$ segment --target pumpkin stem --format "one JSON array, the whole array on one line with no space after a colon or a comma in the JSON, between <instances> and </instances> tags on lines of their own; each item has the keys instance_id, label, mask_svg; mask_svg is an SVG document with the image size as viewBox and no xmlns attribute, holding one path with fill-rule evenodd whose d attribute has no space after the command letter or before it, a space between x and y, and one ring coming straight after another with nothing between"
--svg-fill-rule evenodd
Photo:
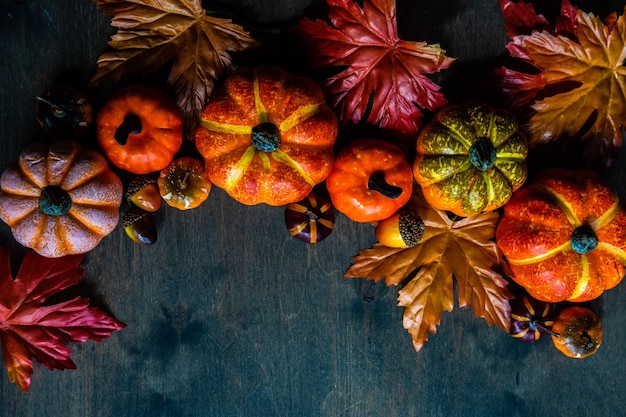
<instances>
[{"instance_id":1,"label":"pumpkin stem","mask_svg":"<svg viewBox=\"0 0 626 417\"><path fill-rule=\"evenodd\" d=\"M396 199L401 195L403 191L401 187L395 186L390 184L386 182L385 177L383 171L375 171L370 177L367 185L369 190L376 191L389 198Z\"/></svg>"},{"instance_id":2,"label":"pumpkin stem","mask_svg":"<svg viewBox=\"0 0 626 417\"><path fill-rule=\"evenodd\" d=\"M257 125L252 128L251 136L251 140L256 149L262 152L272 152L276 150L280 147L280 132L277 126L270 122L265 122Z\"/></svg>"},{"instance_id":3,"label":"pumpkin stem","mask_svg":"<svg viewBox=\"0 0 626 417\"><path fill-rule=\"evenodd\" d=\"M598 245L598 239L594 231L591 226L587 225L581 225L575 229L572 233L570 238L570 242L572 249L576 252L580 254L585 254L590 252L595 249Z\"/></svg>"},{"instance_id":4,"label":"pumpkin stem","mask_svg":"<svg viewBox=\"0 0 626 417\"><path fill-rule=\"evenodd\" d=\"M48 186L43 188L42 188L39 200L39 208L44 214L52 216L61 216L67 214L70 210L72 202L69 194L61 188L57 186Z\"/></svg>"},{"instance_id":5,"label":"pumpkin stem","mask_svg":"<svg viewBox=\"0 0 626 417\"><path fill-rule=\"evenodd\" d=\"M177 178L177 180L178 186L180 190L184 190L188 187L189 183L189 178L191 174L191 172L188 168L185 172L184 176L181 178Z\"/></svg>"},{"instance_id":6,"label":"pumpkin stem","mask_svg":"<svg viewBox=\"0 0 626 417\"><path fill-rule=\"evenodd\" d=\"M127 141L130 134L137 134L141 132L142 128L141 120L139 118L136 114L128 114L124 119L122 123L117 129L114 135L115 140L121 145L125 145Z\"/></svg>"},{"instance_id":7,"label":"pumpkin stem","mask_svg":"<svg viewBox=\"0 0 626 417\"><path fill-rule=\"evenodd\" d=\"M58 117L61 117L65 115L65 110L60 106L42 97L36 96L36 100L42 103L43 103L53 110L53 114Z\"/></svg>"},{"instance_id":8,"label":"pumpkin stem","mask_svg":"<svg viewBox=\"0 0 626 417\"><path fill-rule=\"evenodd\" d=\"M486 171L492 167L495 163L497 155L495 147L489 138L485 137L479 137L471 146L469 150L469 157L470 161L475 167L481 171Z\"/></svg>"},{"instance_id":9,"label":"pumpkin stem","mask_svg":"<svg viewBox=\"0 0 626 417\"><path fill-rule=\"evenodd\" d=\"M309 209L308 208L305 212L305 213L310 221L314 221L319 219L319 217L313 210Z\"/></svg>"},{"instance_id":10,"label":"pumpkin stem","mask_svg":"<svg viewBox=\"0 0 626 417\"><path fill-rule=\"evenodd\" d=\"M553 331L545 326L539 321L537 319L533 319L530 321L530 325L531 329L538 328L542 330L555 337L560 337L560 334Z\"/></svg>"}]
</instances>

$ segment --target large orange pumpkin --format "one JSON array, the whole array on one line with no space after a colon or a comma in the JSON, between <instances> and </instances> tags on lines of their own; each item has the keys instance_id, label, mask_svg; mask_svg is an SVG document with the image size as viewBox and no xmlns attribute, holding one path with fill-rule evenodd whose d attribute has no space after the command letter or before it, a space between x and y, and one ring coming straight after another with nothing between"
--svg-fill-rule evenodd
<instances>
[{"instance_id":1,"label":"large orange pumpkin","mask_svg":"<svg viewBox=\"0 0 626 417\"><path fill-rule=\"evenodd\" d=\"M576 171L554 168L540 173L531 184L517 191L506 205L496 231L497 244L505 255L513 274L512 278L537 299L549 302L569 301L576 302L588 301L597 297L620 282L626 272L626 212L621 208L617 197L597 174L589 171Z\"/></svg>"},{"instance_id":2,"label":"large orange pumpkin","mask_svg":"<svg viewBox=\"0 0 626 417\"><path fill-rule=\"evenodd\" d=\"M226 80L224 87L214 93L201 113L200 125L196 132L195 141L198 151L204 156L208 179L215 185L223 189L232 197L243 204L252 205L263 203L278 206L300 201L309 195L315 185L325 180L331 169L334 155L333 149L338 129L336 116L325 102L323 94L318 85L308 78L290 75L278 67L261 67L256 69L242 68Z\"/></svg>"},{"instance_id":3,"label":"large orange pumpkin","mask_svg":"<svg viewBox=\"0 0 626 417\"><path fill-rule=\"evenodd\" d=\"M44 257L56 257L87 252L92 249L107 235L115 229L119 219L119 208L122 201L123 189L121 181L110 169L105 157L98 152L84 149L79 143L68 141L60 141L51 144L43 143L32 145L22 151L17 164L5 170L0 179L0 218L10 226L14 236L19 243L34 250Z\"/></svg>"}]
</instances>

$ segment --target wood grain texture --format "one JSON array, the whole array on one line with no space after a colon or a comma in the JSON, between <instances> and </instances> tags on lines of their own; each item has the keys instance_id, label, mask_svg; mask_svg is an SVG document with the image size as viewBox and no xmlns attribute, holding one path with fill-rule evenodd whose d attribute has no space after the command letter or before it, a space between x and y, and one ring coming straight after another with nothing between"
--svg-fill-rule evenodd
<instances>
[{"instance_id":1,"label":"wood grain texture","mask_svg":"<svg viewBox=\"0 0 626 417\"><path fill-rule=\"evenodd\" d=\"M417 354L402 324L402 309L396 306L397 288L342 277L358 250L374 244L374 229L338 214L335 233L317 245L307 245L291 237L283 225L283 208L239 205L219 189L214 189L207 203L187 213L164 207L156 216L160 239L151 247L140 247L128 240L120 227L85 258L86 275L78 290L129 326L101 343L71 344L77 370L52 373L37 363L29 395L23 393L0 372L0 416L13 417L196 417L317 417L495 416L530 417L541 415L572 417L623 415L623 387L626 382L626 332L622 331L626 305L626 287L623 283L592 304L605 326L604 343L596 355L581 361L565 358L544 340L527 345L475 318L469 308L445 313L437 332ZM0 21L0 170L14 162L22 148L42 137L34 116L35 98L54 83L67 79L87 83L113 31L109 20L90 0L1 0ZM504 56L506 40L500 9L496 0L398 0L400 34L407 39L440 43L458 62L437 78L451 102L481 95L475 87ZM324 2L307 0L232 0L213 4L243 11L244 17L261 26L288 26L306 12L324 11ZM283 49L284 40L268 53L245 56L248 61L280 62L302 69L303 63L291 61L298 51ZM624 1L573 2L604 17L611 10L623 11ZM619 162L608 175L626 199L626 164ZM5 224L0 225L0 244L11 245L17 263L24 251L13 240ZM539 1L548 13L558 11L559 1Z\"/></svg>"}]
</instances>

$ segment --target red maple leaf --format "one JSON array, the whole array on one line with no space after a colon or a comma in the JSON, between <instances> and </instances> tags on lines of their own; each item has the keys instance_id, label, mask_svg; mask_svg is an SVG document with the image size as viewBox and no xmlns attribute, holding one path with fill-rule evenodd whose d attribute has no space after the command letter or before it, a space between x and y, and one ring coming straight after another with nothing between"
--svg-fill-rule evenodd
<instances>
[{"instance_id":1,"label":"red maple leaf","mask_svg":"<svg viewBox=\"0 0 626 417\"><path fill-rule=\"evenodd\" d=\"M422 109L435 110L445 104L446 100L436 84L424 74L434 73L449 67L455 59L446 56L438 44L430 45L425 42L411 42L400 39L397 32L396 0L365 0L362 8L351 0L326 0L330 8L328 16L333 26L322 20L312 21L305 18L298 23L297 30L303 35L305 47L313 65L319 68L328 67L341 68L339 72L325 80L324 87L330 103L337 111L341 123L365 121L385 129L389 129L400 138L414 137L421 125Z\"/></svg>"},{"instance_id":2,"label":"red maple leaf","mask_svg":"<svg viewBox=\"0 0 626 417\"><path fill-rule=\"evenodd\" d=\"M85 255L74 255L58 258L45 258L32 251L27 252L15 280L11 274L9 248L0 246L0 341L4 363L8 371L9 380L15 383L24 391L28 391L33 370L32 357L51 370L76 369L76 364L69 358L70 351L63 341L84 342L88 339L98 341L127 326L97 309L89 307L89 299L78 297L52 305L44 304L51 296L77 283L85 271L79 265Z\"/></svg>"},{"instance_id":3,"label":"red maple leaf","mask_svg":"<svg viewBox=\"0 0 626 417\"><path fill-rule=\"evenodd\" d=\"M498 0L505 19L506 35L513 39L520 36L529 36L535 33L540 33L544 31L554 36L559 35L576 40L577 8L571 5L568 0L563 0L560 14L556 19L554 28L543 15L537 14L532 4L522 1L514 2L510 0ZM526 107L532 104L539 94L546 86L547 82L542 72L534 73L514 70L506 67L496 69L496 74L501 77L501 88L512 108L519 112L524 112ZM511 55L531 64L533 60L526 51L515 42L509 42L506 46Z\"/></svg>"}]
</instances>

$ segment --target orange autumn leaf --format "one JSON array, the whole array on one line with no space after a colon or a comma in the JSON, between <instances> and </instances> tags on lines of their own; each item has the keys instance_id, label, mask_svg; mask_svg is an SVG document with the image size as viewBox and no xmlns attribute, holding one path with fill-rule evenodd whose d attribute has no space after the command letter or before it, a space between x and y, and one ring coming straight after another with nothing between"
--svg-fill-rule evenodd
<instances>
[{"instance_id":1,"label":"orange autumn leaf","mask_svg":"<svg viewBox=\"0 0 626 417\"><path fill-rule=\"evenodd\" d=\"M98 69L91 82L96 85L108 80L116 82L127 76L139 74L146 76L152 74L171 61L172 65L167 82L174 91L178 105L186 115L188 131L192 131L202 109L214 87L214 83L235 69L230 53L257 46L257 42L240 26L230 20L207 15L200 0L93 0L103 12L113 16L111 24L118 29L109 42L111 49L103 53L98 60Z\"/></svg>"},{"instance_id":2,"label":"orange autumn leaf","mask_svg":"<svg viewBox=\"0 0 626 417\"><path fill-rule=\"evenodd\" d=\"M499 70L504 92L511 97L516 105L529 103L531 112L524 128L531 146L564 138L578 138L585 144L585 161L590 162L603 161L607 166L612 163L622 142L622 128L626 126L626 69L623 65L626 55L626 21L623 15L618 18L615 12L604 21L592 14L574 8L565 0L555 30L538 25L538 29L526 28L528 33L524 33L521 22L537 23L540 19L530 17L535 9L523 2L514 3L509 0L500 0L507 24L507 32L512 38L507 48L512 56L532 65L539 72L520 71L505 67Z\"/></svg>"},{"instance_id":3,"label":"orange autumn leaf","mask_svg":"<svg viewBox=\"0 0 626 417\"><path fill-rule=\"evenodd\" d=\"M499 217L497 213L489 212L455 220L450 219L445 212L432 208L423 198L420 191L416 191L408 207L422 218L426 228L420 243L414 247L404 248L390 248L378 243L372 248L361 251L344 275L349 278L364 278L377 281L384 280L388 286L402 284L408 281L399 292L398 301L404 309L403 326L411 335L416 352L420 350L430 333L435 333L443 311L452 311L454 304L454 278L458 286L458 303L460 307L472 306L476 316L484 318L489 325L495 324L508 333L510 322L510 307L508 301L512 296L507 287L508 282L496 271L502 264L501 255L494 241L495 228Z\"/></svg>"}]
</instances>

